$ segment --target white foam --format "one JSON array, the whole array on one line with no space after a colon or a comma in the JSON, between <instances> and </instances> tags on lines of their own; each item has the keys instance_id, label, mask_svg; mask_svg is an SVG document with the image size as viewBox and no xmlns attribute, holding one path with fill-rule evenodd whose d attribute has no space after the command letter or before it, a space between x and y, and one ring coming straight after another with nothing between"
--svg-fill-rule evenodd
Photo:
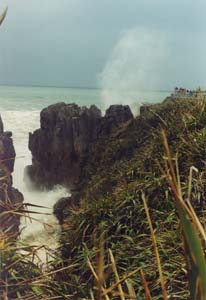
<instances>
[{"instance_id":1,"label":"white foam","mask_svg":"<svg viewBox=\"0 0 206 300\"><path fill-rule=\"evenodd\" d=\"M13 185L23 193L25 203L28 203L48 207L44 209L28 207L29 210L38 211L45 214L31 214L32 217L39 221L32 221L27 218L26 219L22 218L21 229L22 229L21 240L31 244L29 245L45 246L51 249L55 249L57 246L59 227L58 223L52 212L53 205L61 197L68 195L68 190L61 186L57 186L51 191L41 191L41 192L34 190L24 182L24 170L25 166L31 164L31 155L28 148L28 140L29 132L32 132L39 127L39 119L40 111L15 111L2 110L1 114L3 121L5 130L12 131L14 144L16 153L15 167L13 175ZM44 262L45 259L45 252L41 250L38 254Z\"/></svg>"}]
</instances>

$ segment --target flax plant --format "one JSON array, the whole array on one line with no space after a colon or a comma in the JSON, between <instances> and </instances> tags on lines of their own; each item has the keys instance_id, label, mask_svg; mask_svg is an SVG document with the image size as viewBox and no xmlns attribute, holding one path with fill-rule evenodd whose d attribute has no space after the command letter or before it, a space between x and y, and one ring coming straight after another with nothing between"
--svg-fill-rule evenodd
<instances>
[{"instance_id":1,"label":"flax plant","mask_svg":"<svg viewBox=\"0 0 206 300\"><path fill-rule=\"evenodd\" d=\"M175 159L175 167L171 154L165 132L162 131L164 145L166 157L166 176L172 192L174 196L174 199L177 211L180 221L182 231L184 243L184 249L185 257L187 264L187 268L189 284L190 294L192 300L206 300L206 257L205 253L206 247L206 235L205 230L201 224L190 202L190 197L192 177L192 166L190 170L188 192L186 199L183 199L181 187L180 175L179 174L177 159Z\"/></svg>"}]
</instances>

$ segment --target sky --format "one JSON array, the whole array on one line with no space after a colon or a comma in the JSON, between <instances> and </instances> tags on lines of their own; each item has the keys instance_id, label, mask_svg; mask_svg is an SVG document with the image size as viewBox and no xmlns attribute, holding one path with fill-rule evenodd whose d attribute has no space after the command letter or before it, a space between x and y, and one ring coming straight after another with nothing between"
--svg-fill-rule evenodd
<instances>
[{"instance_id":1,"label":"sky","mask_svg":"<svg viewBox=\"0 0 206 300\"><path fill-rule=\"evenodd\" d=\"M121 85L127 88L147 88L147 81L150 89L169 89L176 85L182 85L190 88L201 85L206 87L206 0L83 0L0 0L0 10L8 5L8 14L0 29L0 84L54 86L87 87L109 87Z\"/></svg>"}]
</instances>

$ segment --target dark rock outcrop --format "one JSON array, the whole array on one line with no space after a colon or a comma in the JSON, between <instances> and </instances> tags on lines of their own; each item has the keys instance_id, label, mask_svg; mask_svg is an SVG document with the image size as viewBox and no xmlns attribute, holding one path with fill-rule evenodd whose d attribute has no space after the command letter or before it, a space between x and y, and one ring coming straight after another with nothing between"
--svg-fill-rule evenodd
<instances>
[{"instance_id":1,"label":"dark rock outcrop","mask_svg":"<svg viewBox=\"0 0 206 300\"><path fill-rule=\"evenodd\" d=\"M67 197L60 198L55 204L53 208L53 213L56 217L58 220L60 225L63 225L65 221L65 219L69 218L71 214L71 211L73 211L79 208L80 204L80 200L79 193L73 193L71 196Z\"/></svg>"},{"instance_id":2,"label":"dark rock outcrop","mask_svg":"<svg viewBox=\"0 0 206 300\"><path fill-rule=\"evenodd\" d=\"M22 208L23 199L23 195L16 189L12 187L12 173L14 169L15 152L12 139L12 132L4 132L2 120L0 116L0 200L1 198L0 205L0 213L9 211L11 213L7 213L0 216L0 234L12 237L13 239L19 232L20 217L13 212Z\"/></svg>"},{"instance_id":3,"label":"dark rock outcrop","mask_svg":"<svg viewBox=\"0 0 206 300\"><path fill-rule=\"evenodd\" d=\"M96 106L86 107L80 107L75 104L58 103L50 106L42 110L40 117L41 128L37 130L29 136L29 148L32 154L32 165L27 167L26 171L33 183L39 187L45 187L49 188L56 184L63 184L71 188L77 184L81 175L81 171L86 162L89 151L95 141L106 134L108 134L115 128L133 118L131 111L129 106L117 105L112 105L106 112L102 118L101 112Z\"/></svg>"}]
</instances>

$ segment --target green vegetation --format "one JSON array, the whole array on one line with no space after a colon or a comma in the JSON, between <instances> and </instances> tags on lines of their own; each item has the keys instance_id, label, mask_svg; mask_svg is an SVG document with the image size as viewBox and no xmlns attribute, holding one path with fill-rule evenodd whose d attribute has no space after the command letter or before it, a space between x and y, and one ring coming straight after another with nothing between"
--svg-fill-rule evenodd
<instances>
[{"instance_id":1,"label":"green vegetation","mask_svg":"<svg viewBox=\"0 0 206 300\"><path fill-rule=\"evenodd\" d=\"M24 299L28 300L39 299L104 299L108 300L115 299L186 299L205 300L206 261L205 256L205 195L206 173L205 169L206 155L205 141L206 137L206 101L194 99L190 101L167 101L161 104L148 107L143 114L114 132L103 141L99 141L92 147L88 163L82 176L81 193L82 205L78 208L67 208L65 213L66 217L62 226L61 247L57 253L48 254L48 264L43 267L37 260L38 248L25 245L20 245L8 234L13 216L25 215L25 208L5 205L2 198L0 220L8 230L1 233L0 242L0 262L1 270L0 283L1 299ZM198 216L194 213L193 206Z\"/></svg>"},{"instance_id":2,"label":"green vegetation","mask_svg":"<svg viewBox=\"0 0 206 300\"><path fill-rule=\"evenodd\" d=\"M13 235L9 234L13 225L12 220L27 215L26 208L10 204L1 199L0 223L2 224L0 240L0 300L29 299L107 299L186 299L205 300L206 272L205 243L205 177L206 149L205 145L206 133L206 101L194 99L190 101L183 100L169 101L148 107L140 116L124 125L105 139L94 144L91 150L88 163L82 175L81 190L82 206L76 209L68 207L65 213L66 217L62 226L61 246L57 253L48 253L47 266L42 266L38 261L38 247L16 244L17 232ZM194 212L194 208L198 216Z\"/></svg>"},{"instance_id":3,"label":"green vegetation","mask_svg":"<svg viewBox=\"0 0 206 300\"><path fill-rule=\"evenodd\" d=\"M43 247L30 246L20 243L21 242L16 243L19 234L18 227L18 221L19 217L29 217L26 208L17 206L8 197L7 200L1 198L0 205L0 282L0 300L7 300L24 299L28 300L51 299L69 299L66 295L62 296L61 288L59 284L55 279L56 274L63 270L55 269L52 260L55 258L53 253L45 249L47 252L47 265L42 265L42 263L38 257L38 250ZM2 188L2 177L0 177L0 191ZM66 267L68 270L70 267ZM31 215L29 218L32 219Z\"/></svg>"},{"instance_id":4,"label":"green vegetation","mask_svg":"<svg viewBox=\"0 0 206 300\"><path fill-rule=\"evenodd\" d=\"M19 218L28 214L26 208L17 206L9 198L0 200L0 300L69 299L141 299L183 299L206 300L206 241L205 224L206 142L206 102L200 99L182 100L174 101L167 100L162 104L147 107L142 115L96 143L90 151L88 164L83 171L81 186L81 207L75 209L67 208L65 213L66 217L62 226L61 252L49 254L46 266L42 266L38 261L38 247L17 244ZM5 191L4 178L0 178L0 189ZM7 13L7 8L0 17L0 25Z\"/></svg>"},{"instance_id":5,"label":"green vegetation","mask_svg":"<svg viewBox=\"0 0 206 300\"><path fill-rule=\"evenodd\" d=\"M203 287L205 282L205 254L193 220L187 209L183 208L174 199L178 199L169 175L171 170L177 177L175 186L179 193L181 184L181 203L192 203L201 222L205 225L204 215L205 211L205 167L206 157L205 136L206 114L205 101L200 99L168 101L148 107L142 115L113 133L103 141L99 141L92 147L88 163L82 178L82 205L80 209L73 210L68 207L67 212L68 216L63 225L63 231L61 239L62 253L65 263L74 264L75 268L69 272L65 272L61 278L68 281L70 285L69 292L74 295L74 299L81 298L88 298L96 285L95 279L88 264L88 258L92 263L95 270L98 266L97 257L100 241L100 237L104 236L105 259L104 266L106 288L115 282L115 278L112 272L108 249L110 249L114 255L120 278L140 267L143 272L149 287L152 299L162 299L162 295L155 255L141 194L144 193L150 213L151 218L159 251L167 292L171 299L205 299L205 296L200 297L200 293L206 293L200 289L200 278L195 282L194 276L201 273ZM145 291L140 273L131 277L130 281L138 299L145 299ZM164 147L165 140L162 135L162 128L166 133L171 153L171 157L168 164L168 149ZM188 267L192 272L192 279L188 280L187 271ZM108 296L115 298L117 290ZM192 249L190 241L198 247ZM174 172L172 168L172 163L176 164ZM199 291L194 290L192 283L196 286ZM182 230L178 219L182 221ZM193 296L189 297L189 289ZM192 259L197 255L197 261Z\"/></svg>"},{"instance_id":6,"label":"green vegetation","mask_svg":"<svg viewBox=\"0 0 206 300\"><path fill-rule=\"evenodd\" d=\"M206 300L206 243L205 224L206 146L206 102L200 99L182 100L177 98L174 102L168 100L161 104L148 107L141 116L125 125L103 140L99 140L92 148L89 155L89 161L83 172L81 184L81 207L75 209L67 208L65 213L66 217L62 226L61 247L59 253L48 253L47 265L43 266L38 263L38 248L25 245L20 246L16 241L18 234L18 221L21 216L27 216L26 207L16 207L9 198L5 199L0 195L0 300L71 299L119 299L123 300L128 299L183 299ZM4 181L0 177L0 189L6 191ZM7 10L0 16L0 25L4 20ZM12 229L16 226L16 231Z\"/></svg>"}]
</instances>

